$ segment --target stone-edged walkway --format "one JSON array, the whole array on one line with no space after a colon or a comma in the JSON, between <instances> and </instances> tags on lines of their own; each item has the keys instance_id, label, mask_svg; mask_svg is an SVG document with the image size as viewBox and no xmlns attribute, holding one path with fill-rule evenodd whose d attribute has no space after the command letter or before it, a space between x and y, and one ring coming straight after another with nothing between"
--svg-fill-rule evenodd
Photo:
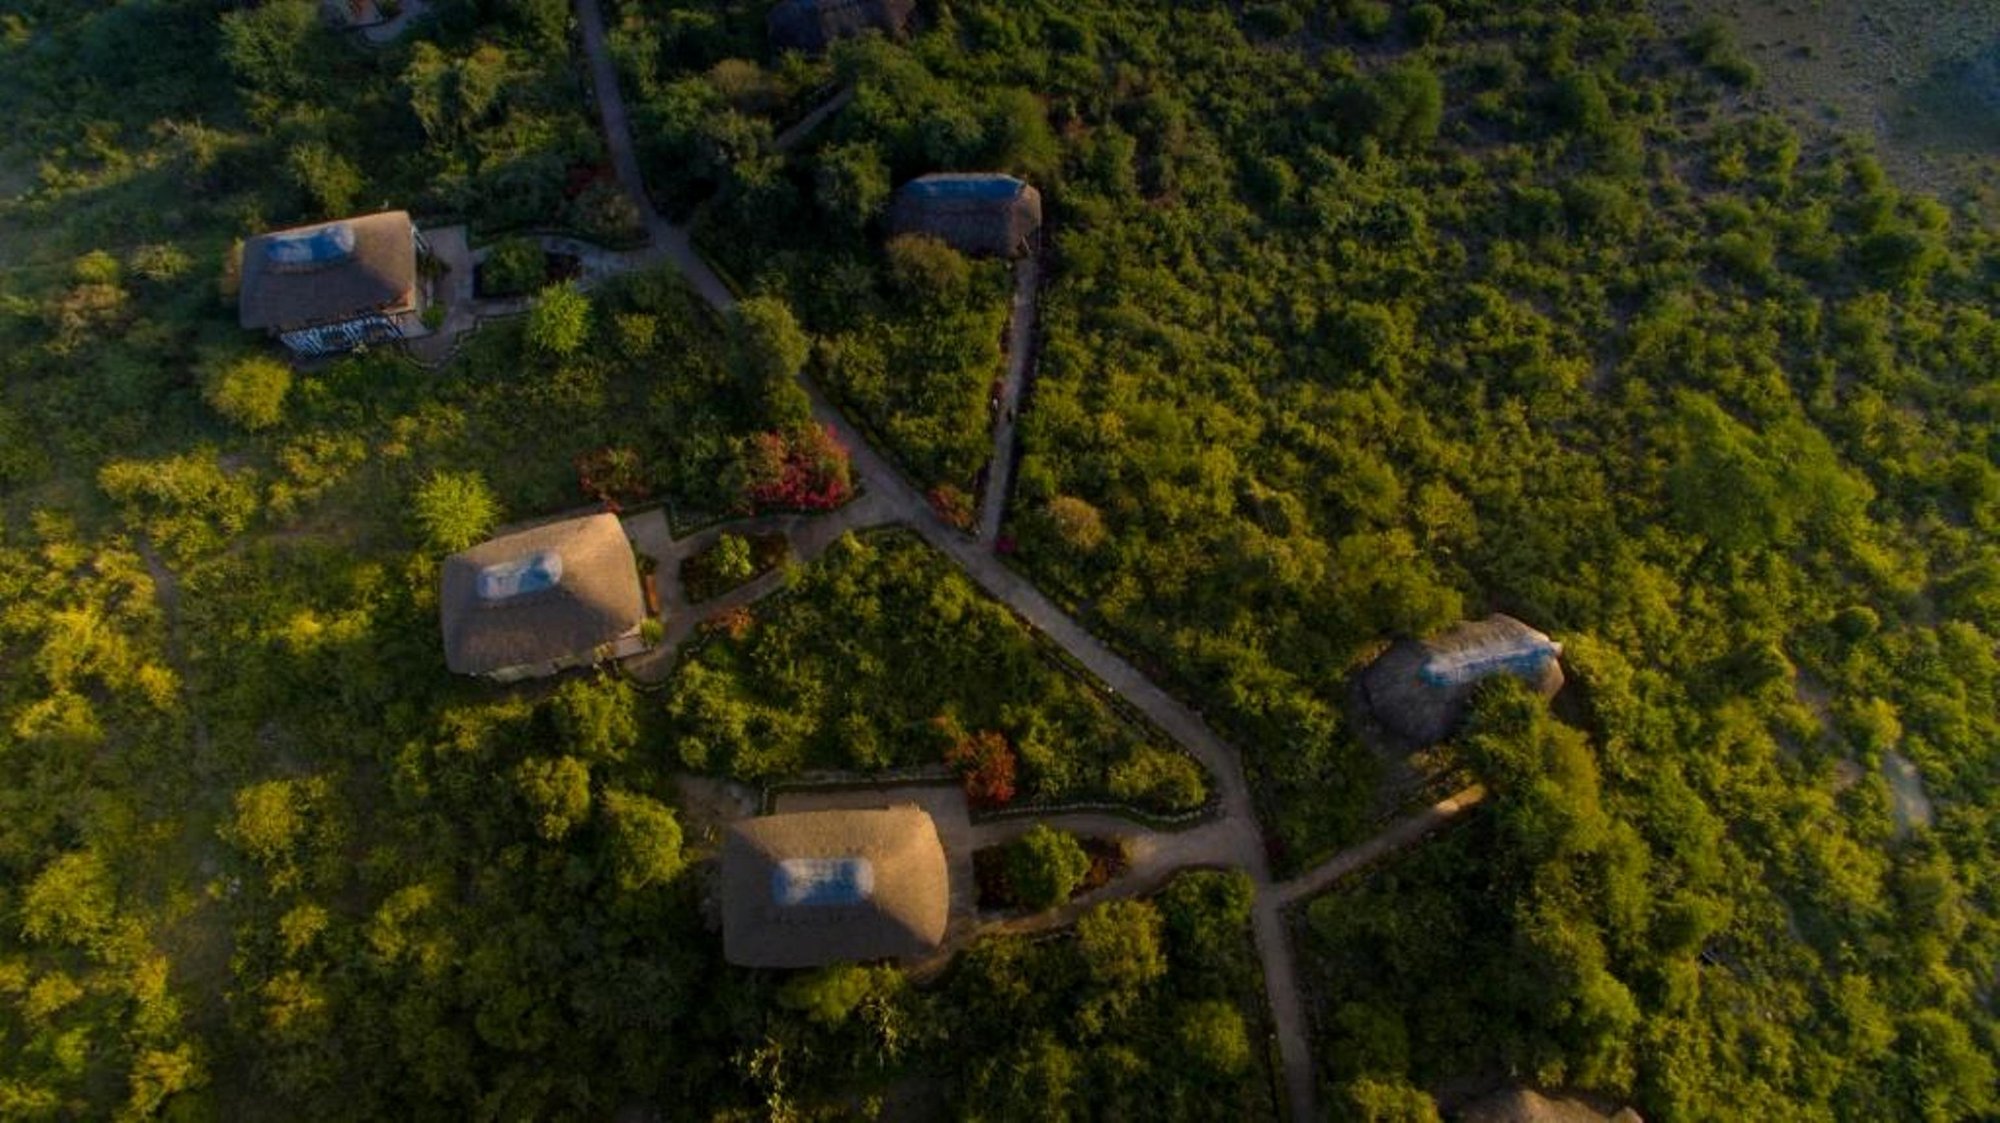
<instances>
[{"instance_id":1,"label":"stone-edged walkway","mask_svg":"<svg viewBox=\"0 0 2000 1123\"><path fill-rule=\"evenodd\" d=\"M641 682L660 682L670 673L678 648L692 637L702 624L730 610L748 605L784 587L785 567L781 566L706 602L691 604L680 576L680 563L708 548L724 532L746 536L777 533L785 535L792 562L810 563L847 533L894 523L896 518L875 495L864 493L835 511L822 514L774 514L709 525L680 538L673 537L664 508L655 508L623 519L625 529L638 551L656 560L655 577L665 629L663 641L653 649L624 661L623 669Z\"/></svg>"},{"instance_id":2,"label":"stone-edged walkway","mask_svg":"<svg viewBox=\"0 0 2000 1123\"><path fill-rule=\"evenodd\" d=\"M1012 463L1013 429L996 435L996 455L987 489L1003 499L987 503L978 539L945 524L916 489L834 408L815 384L798 372L814 413L850 451L852 474L864 498L835 514L782 526L800 560L810 560L847 529L890 523L906 523L1030 626L1040 631L1203 763L1214 782L1218 817L1184 832L1148 831L1130 823L1124 837L1151 837L1150 848L1119 881L1047 914L978 926L979 931L1032 931L1072 922L1081 909L1117 895L1132 896L1157 888L1176 869L1205 866L1244 868L1256 886L1253 931L1280 1053L1290 1118L1299 1123L1316 1118L1314 1076L1308 1031L1284 910L1292 902L1426 835L1480 800L1469 790L1406 819L1291 882L1274 882L1240 756L1209 728L1198 714L1152 682L1008 566L992 551ZM604 135L618 180L639 209L649 236L647 248L632 255L632 267L671 261L694 291L721 315L734 309L735 296L693 248L689 232L660 216L647 193L605 33L599 0L574 0ZM783 576L771 573L701 607L669 605L668 642L627 664L636 676L664 676L675 650L701 620L779 588ZM668 537L659 567L677 587L678 559L701 538L692 534L683 545ZM1018 315L1023 286L1033 295L1035 266L1025 264L1017 279L1015 332L1029 333L1033 317ZM1015 364L1024 378L1030 335L1011 345L1008 382L1015 382ZM790 144L840 106L829 102L783 137ZM968 840L984 830L999 838L1000 823L966 828ZM802 792L780 796L781 809L801 806ZM1048 821L1102 823L1095 817L1051 816ZM1026 830L1035 820L1008 821L1004 828Z\"/></svg>"},{"instance_id":3,"label":"stone-edged walkway","mask_svg":"<svg viewBox=\"0 0 2000 1123\"><path fill-rule=\"evenodd\" d=\"M998 541L1005 504L1011 487L1017 443L1017 412L1033 358L1041 267L1038 255L1032 252L1016 262L1014 291L1010 314L1006 370L994 411L994 450L988 464L985 490L979 502L979 540L990 544Z\"/></svg>"},{"instance_id":4,"label":"stone-edged walkway","mask_svg":"<svg viewBox=\"0 0 2000 1123\"><path fill-rule=\"evenodd\" d=\"M445 307L445 319L435 331L408 341L405 348L421 363L435 368L449 359L464 336L474 331L487 320L524 314L531 304L531 296L481 297L476 294L476 272L493 250L492 244L471 248L468 227L457 225L423 230L424 243L444 270L432 287L431 302ZM566 255L577 260L581 269L576 285L585 291L619 276L660 263L662 259L650 246L627 250L612 249L566 235L542 234L530 235L546 253Z\"/></svg>"}]
</instances>

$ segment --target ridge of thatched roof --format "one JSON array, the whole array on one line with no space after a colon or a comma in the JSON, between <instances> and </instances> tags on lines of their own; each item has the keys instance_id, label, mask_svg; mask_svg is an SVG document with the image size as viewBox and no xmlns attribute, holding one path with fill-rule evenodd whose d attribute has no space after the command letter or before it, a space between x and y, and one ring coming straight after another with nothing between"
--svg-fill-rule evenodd
<instances>
[{"instance_id":1,"label":"ridge of thatched roof","mask_svg":"<svg viewBox=\"0 0 2000 1123\"><path fill-rule=\"evenodd\" d=\"M1543 1093L1520 1085L1501 1089L1467 1105L1458 1117L1462 1123L1644 1123L1638 1113L1629 1107L1615 1109L1572 1093Z\"/></svg>"},{"instance_id":2,"label":"ridge of thatched roof","mask_svg":"<svg viewBox=\"0 0 2000 1123\"><path fill-rule=\"evenodd\" d=\"M391 211L259 234L244 241L239 292L239 321L244 328L283 330L348 319L374 310L413 303L417 277L415 228L407 211Z\"/></svg>"},{"instance_id":3,"label":"ridge of thatched roof","mask_svg":"<svg viewBox=\"0 0 2000 1123\"><path fill-rule=\"evenodd\" d=\"M876 30L893 35L903 31L915 10L914 0L780 0L767 14L767 32L780 49L793 49L811 53L823 51L834 41Z\"/></svg>"},{"instance_id":4,"label":"ridge of thatched roof","mask_svg":"<svg viewBox=\"0 0 2000 1123\"><path fill-rule=\"evenodd\" d=\"M930 234L964 252L1008 256L1022 252L1042 222L1041 196L1036 188L1015 177L999 173L933 173L907 182L897 190L887 215L892 234Z\"/></svg>"},{"instance_id":5,"label":"ridge of thatched roof","mask_svg":"<svg viewBox=\"0 0 2000 1123\"><path fill-rule=\"evenodd\" d=\"M1361 685L1371 711L1383 726L1418 747L1435 743L1451 735L1478 683L1495 674L1513 674L1547 697L1560 689L1564 680L1559 661L1562 646L1514 617L1496 614L1477 622L1463 622L1423 642L1406 639L1393 644L1362 676Z\"/></svg>"},{"instance_id":6,"label":"ridge of thatched roof","mask_svg":"<svg viewBox=\"0 0 2000 1123\"><path fill-rule=\"evenodd\" d=\"M781 968L815 967L835 962L916 957L934 950L943 939L949 912L949 877L944 852L931 816L912 804L880 810L832 810L773 815L737 821L726 836L721 856L724 950L726 960L742 966Z\"/></svg>"},{"instance_id":7,"label":"ridge of thatched roof","mask_svg":"<svg viewBox=\"0 0 2000 1123\"><path fill-rule=\"evenodd\" d=\"M549 663L582 655L633 631L645 616L634 551L617 517L607 513L550 523L501 536L447 558L441 570L440 614L448 667L459 674L487 674L507 668Z\"/></svg>"}]
</instances>

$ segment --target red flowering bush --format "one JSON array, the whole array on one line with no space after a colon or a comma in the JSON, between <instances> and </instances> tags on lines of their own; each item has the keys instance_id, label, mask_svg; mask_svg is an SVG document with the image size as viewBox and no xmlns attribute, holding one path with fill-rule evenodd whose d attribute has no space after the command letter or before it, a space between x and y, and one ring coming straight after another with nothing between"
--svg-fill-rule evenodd
<instances>
[{"instance_id":1,"label":"red flowering bush","mask_svg":"<svg viewBox=\"0 0 2000 1123\"><path fill-rule=\"evenodd\" d=\"M753 507L766 509L825 510L840 506L853 495L848 449L840 443L829 426L806 424L789 431L760 433L751 438L743 454L744 496Z\"/></svg>"},{"instance_id":2,"label":"red flowering bush","mask_svg":"<svg viewBox=\"0 0 2000 1123\"><path fill-rule=\"evenodd\" d=\"M1015 753L1003 735L996 731L986 730L961 738L946 750L945 761L958 770L968 799L974 807L995 808L1008 804L1015 797L1017 762Z\"/></svg>"},{"instance_id":3,"label":"red flowering bush","mask_svg":"<svg viewBox=\"0 0 2000 1123\"><path fill-rule=\"evenodd\" d=\"M951 484L939 484L929 492L927 498L934 511L948 524L960 530L970 530L974 521L974 504L972 498L962 490Z\"/></svg>"},{"instance_id":4,"label":"red flowering bush","mask_svg":"<svg viewBox=\"0 0 2000 1123\"><path fill-rule=\"evenodd\" d=\"M642 460L636 451L625 448L605 447L578 456L574 462L578 475L580 488L585 495L603 502L608 509L616 512L624 503L645 499L649 493Z\"/></svg>"}]
</instances>

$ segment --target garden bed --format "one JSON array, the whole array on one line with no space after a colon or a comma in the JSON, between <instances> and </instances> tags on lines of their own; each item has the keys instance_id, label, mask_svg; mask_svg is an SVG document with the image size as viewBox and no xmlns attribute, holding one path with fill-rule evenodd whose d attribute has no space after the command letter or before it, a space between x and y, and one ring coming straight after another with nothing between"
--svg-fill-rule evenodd
<instances>
[{"instance_id":1,"label":"garden bed","mask_svg":"<svg viewBox=\"0 0 2000 1123\"><path fill-rule=\"evenodd\" d=\"M583 273L583 261L578 255L545 251L527 242L541 258L540 277L535 278L532 259L523 251L510 251L508 243L502 243L487 259L476 266L474 273L474 295L481 299L501 299L529 295L545 287L579 279ZM501 258L503 251L523 253L524 261L508 261Z\"/></svg>"},{"instance_id":2,"label":"garden bed","mask_svg":"<svg viewBox=\"0 0 2000 1123\"><path fill-rule=\"evenodd\" d=\"M980 848L973 855L975 882L978 888L978 909L983 912L1027 911L1016 897L1008 877L1006 857L1007 844ZM1081 837L1077 840L1090 859L1089 872L1070 894L1072 899L1102 887L1129 869L1130 861L1122 841L1113 838Z\"/></svg>"},{"instance_id":3,"label":"garden bed","mask_svg":"<svg viewBox=\"0 0 2000 1123\"><path fill-rule=\"evenodd\" d=\"M781 533L744 535L723 534L707 547L681 562L680 576L690 604L699 604L718 597L775 569L786 560L790 552L786 537ZM744 543L741 548L731 542Z\"/></svg>"}]
</instances>

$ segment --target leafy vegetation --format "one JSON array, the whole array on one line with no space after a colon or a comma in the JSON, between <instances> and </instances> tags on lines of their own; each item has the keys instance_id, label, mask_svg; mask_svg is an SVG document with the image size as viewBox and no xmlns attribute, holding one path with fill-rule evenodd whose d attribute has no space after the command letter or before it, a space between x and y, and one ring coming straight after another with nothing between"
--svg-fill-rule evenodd
<instances>
[{"instance_id":1,"label":"leafy vegetation","mask_svg":"<svg viewBox=\"0 0 2000 1123\"><path fill-rule=\"evenodd\" d=\"M690 603L698 604L718 596L775 568L789 556L789 546L783 534L762 534L747 536L724 532L707 548L682 561L681 576Z\"/></svg>"},{"instance_id":2,"label":"leafy vegetation","mask_svg":"<svg viewBox=\"0 0 2000 1123\"><path fill-rule=\"evenodd\" d=\"M1021 904L1031 909L1045 909L1065 902L1090 872L1090 858L1074 835L1039 824L1008 845L1005 854L1005 866L1008 883Z\"/></svg>"},{"instance_id":3,"label":"leafy vegetation","mask_svg":"<svg viewBox=\"0 0 2000 1123\"><path fill-rule=\"evenodd\" d=\"M983 941L931 987L858 965L784 978L726 968L700 914L702 835L674 811L676 769L769 779L811 768L950 764L985 803L1106 797L1165 812L1206 798L1199 768L1128 721L939 558L901 536L846 543L691 653L660 697L593 676L507 696L449 678L436 647L437 556L514 519L651 494L697 514L843 503L853 480L790 375L804 363L952 510L984 462L1006 272L921 239L884 242L879 217L893 185L931 169L1002 168L1043 188L1052 222L1040 358L1009 529L1019 565L1192 701L1247 754L1280 866L1298 866L1365 830L1382 797L1347 682L1385 638L1500 607L1557 635L1574 685L1549 712L1502 687L1442 759L1495 791L1467 827L1307 907L1299 921L1328 1105L1423 1118L1433 1090L1500 1070L1631 1099L1649 1117L1975 1118L1995 1112L1993 792L2000 719L1995 242L1984 217L1898 190L1868 153L1742 106L1756 71L1717 26L1672 39L1632 4L954 1L906 45L869 39L818 60L768 55L759 4L625 4L613 36L655 186L751 297L723 324L664 273L542 295L530 317L486 324L438 371L380 351L291 371L251 348L233 321L233 244L257 230L390 205L494 235L552 226L622 242L637 217L608 176L558 0L438 0L402 41L374 49L326 27L314 2L28 3L0 23L0 800L0 1093L10 1118L604 1116L637 1101L710 1117L853 1113L893 1094L997 1118L1274 1116L1242 876L1193 874L1045 941ZM1926 828L1880 776L1892 752L1912 763L1937 810ZM776 136L839 83L855 95L820 131L781 153ZM516 247L497 258L506 285L540 290L550 270Z\"/></svg>"},{"instance_id":4,"label":"leafy vegetation","mask_svg":"<svg viewBox=\"0 0 2000 1123\"><path fill-rule=\"evenodd\" d=\"M757 782L829 767L863 771L958 762L977 800L999 806L1019 797L1045 803L1105 795L1158 811L1176 811L1199 805L1206 793L1200 766L1121 714L1011 616L938 555L906 532L844 539L821 558L799 570L785 594L752 607L743 627L713 633L683 660L665 694L677 752L685 766Z\"/></svg>"},{"instance_id":5,"label":"leafy vegetation","mask_svg":"<svg viewBox=\"0 0 2000 1123\"><path fill-rule=\"evenodd\" d=\"M918 988L896 969L842 965L796 976L780 989L778 1001L804 1017L771 1018L747 1067L765 1108L806 1118L834 1117L853 1110L853 1099L913 1095L912 1076L937 1085L921 1102L921 1111L953 1110L1001 1121L1086 1117L1192 1120L1213 1118L1216 1103L1228 1103L1233 1116L1256 1120L1278 1118L1265 1051L1251 1044L1261 1039L1258 972L1249 937L1251 886L1243 874L1206 871L1180 874L1156 898L1101 905L1060 938L989 937L962 953L938 986ZM873 1089L859 1098L829 1089Z\"/></svg>"}]
</instances>

